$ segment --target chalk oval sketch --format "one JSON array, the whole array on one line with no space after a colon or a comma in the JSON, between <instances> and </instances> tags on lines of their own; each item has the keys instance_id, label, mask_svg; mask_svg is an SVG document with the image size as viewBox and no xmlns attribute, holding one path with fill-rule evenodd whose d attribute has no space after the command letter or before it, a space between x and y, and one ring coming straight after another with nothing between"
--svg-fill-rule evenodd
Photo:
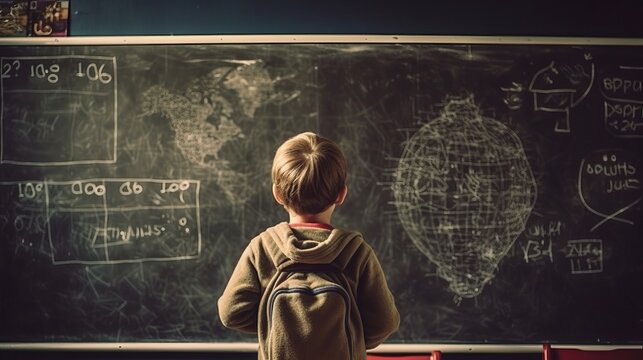
<instances>
[{"instance_id":1,"label":"chalk oval sketch","mask_svg":"<svg viewBox=\"0 0 643 360\"><path fill-rule=\"evenodd\" d=\"M496 120L482 116L472 97L449 100L439 117L428 122L412 135L406 143L395 173L392 188L398 215L403 227L415 246L431 261L437 265L439 276L448 281L451 291L462 297L474 297L481 293L484 287L494 276L497 265L511 247L519 234L524 231L526 222L534 206L537 191L534 177L520 140L512 130Z\"/></svg>"}]
</instances>

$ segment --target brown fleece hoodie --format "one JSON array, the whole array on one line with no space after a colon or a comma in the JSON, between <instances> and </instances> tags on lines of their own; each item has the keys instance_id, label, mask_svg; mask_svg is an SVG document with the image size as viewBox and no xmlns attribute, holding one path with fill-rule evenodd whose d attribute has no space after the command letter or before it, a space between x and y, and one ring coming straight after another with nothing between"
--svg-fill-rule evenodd
<instances>
[{"instance_id":1,"label":"brown fleece hoodie","mask_svg":"<svg viewBox=\"0 0 643 360\"><path fill-rule=\"evenodd\" d=\"M218 303L219 315L223 324L227 327L246 332L258 332L260 350L259 359L266 360L267 322L267 304L261 297L267 289L272 287L277 270L293 263L323 264L335 261L342 266L350 287L349 292L352 298L350 322L354 350L353 359L358 360L366 359L366 349L373 349L399 328L400 317L380 264L375 254L359 233L333 229L325 240L321 241L296 237L287 223L281 223L268 229L253 239L243 253ZM292 349L293 358L297 358L298 354L306 354L306 360L330 359L328 351L333 348L332 342L319 349L311 349L309 342L296 344L284 344L285 348ZM315 333L326 336L335 330L329 329L315 329ZM271 341L275 341L275 336L281 335L273 333Z\"/></svg>"}]
</instances>

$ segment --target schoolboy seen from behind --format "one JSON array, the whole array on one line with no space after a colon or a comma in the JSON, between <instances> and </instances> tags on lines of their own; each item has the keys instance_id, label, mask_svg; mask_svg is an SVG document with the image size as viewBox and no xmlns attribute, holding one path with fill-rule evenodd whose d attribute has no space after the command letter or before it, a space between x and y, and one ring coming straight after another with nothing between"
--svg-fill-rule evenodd
<instances>
[{"instance_id":1,"label":"schoolboy seen from behind","mask_svg":"<svg viewBox=\"0 0 643 360\"><path fill-rule=\"evenodd\" d=\"M259 333L259 359L334 360L350 359L359 360L366 359L366 350L378 346L399 327L400 317L379 262L373 250L364 240L361 233L334 228L330 222L335 207L343 203L347 195L346 176L346 161L342 152L334 142L313 133L307 132L295 136L281 145L275 155L272 168L273 196L289 213L289 223L283 222L267 229L252 240L243 253L218 303L219 316L225 326L246 332Z\"/></svg>"}]
</instances>

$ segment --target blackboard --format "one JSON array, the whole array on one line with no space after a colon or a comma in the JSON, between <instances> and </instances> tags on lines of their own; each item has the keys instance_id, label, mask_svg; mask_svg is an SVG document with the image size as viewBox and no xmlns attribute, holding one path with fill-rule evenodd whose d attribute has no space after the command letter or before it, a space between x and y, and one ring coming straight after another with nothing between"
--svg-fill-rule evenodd
<instances>
[{"instance_id":1,"label":"blackboard","mask_svg":"<svg viewBox=\"0 0 643 360\"><path fill-rule=\"evenodd\" d=\"M248 239L287 216L271 197L269 172L274 151L284 139L302 131L314 130L337 141L349 159L349 197L334 215L334 226L360 230L379 255L402 315L402 326L389 343L515 344L548 342L602 344L643 342L643 215L641 210L643 162L643 53L641 46L573 43L530 44L524 43L295 43L72 45L14 45L1 47L0 252L0 342L253 342L257 339L221 327L215 303Z\"/></svg>"}]
</instances>

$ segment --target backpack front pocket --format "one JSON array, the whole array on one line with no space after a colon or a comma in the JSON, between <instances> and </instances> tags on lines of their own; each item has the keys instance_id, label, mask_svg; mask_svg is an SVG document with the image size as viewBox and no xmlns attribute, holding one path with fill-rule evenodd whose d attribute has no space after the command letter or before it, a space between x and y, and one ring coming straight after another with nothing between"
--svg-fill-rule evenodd
<instances>
[{"instance_id":1,"label":"backpack front pocket","mask_svg":"<svg viewBox=\"0 0 643 360\"><path fill-rule=\"evenodd\" d=\"M332 283L312 288L306 286L286 287L279 287L272 292L268 300L268 359L345 359L349 360L353 358L353 342L349 324L351 305L349 293L342 286Z\"/></svg>"}]
</instances>

